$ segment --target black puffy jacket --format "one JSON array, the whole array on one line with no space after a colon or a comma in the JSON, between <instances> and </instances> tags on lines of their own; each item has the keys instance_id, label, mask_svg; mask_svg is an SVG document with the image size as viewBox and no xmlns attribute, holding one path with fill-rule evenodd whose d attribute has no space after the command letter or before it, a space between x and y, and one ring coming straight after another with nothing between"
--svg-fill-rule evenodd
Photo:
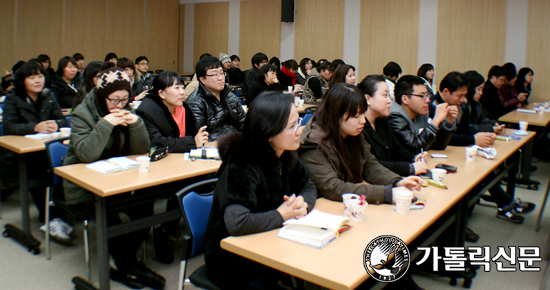
<instances>
[{"instance_id":1,"label":"black puffy jacket","mask_svg":"<svg viewBox=\"0 0 550 290\"><path fill-rule=\"evenodd\" d=\"M240 101L236 94L231 91L231 87L226 84L224 88L220 93L220 101L199 82L199 86L186 100L186 102L195 116L199 127L207 126L206 130L209 134L209 139L213 141L223 134L235 131L241 131L243 126L246 114L242 108Z\"/></svg>"},{"instance_id":2,"label":"black puffy jacket","mask_svg":"<svg viewBox=\"0 0 550 290\"><path fill-rule=\"evenodd\" d=\"M51 80L50 89L54 93L61 108L72 108L73 102L75 97L82 95L82 87L83 83L81 78L75 77L72 81L70 85L65 82L65 80L57 75L54 75Z\"/></svg>"}]
</instances>

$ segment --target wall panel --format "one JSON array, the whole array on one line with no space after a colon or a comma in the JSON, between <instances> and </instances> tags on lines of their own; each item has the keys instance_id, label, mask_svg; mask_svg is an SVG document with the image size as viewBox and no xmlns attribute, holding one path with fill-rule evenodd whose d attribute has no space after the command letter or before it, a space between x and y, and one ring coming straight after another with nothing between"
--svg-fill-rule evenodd
<instances>
[{"instance_id":1,"label":"wall panel","mask_svg":"<svg viewBox=\"0 0 550 290\"><path fill-rule=\"evenodd\" d=\"M57 62L63 56L63 10L64 0L58 0L45 1L41 0L29 0L21 1L17 1L17 16L16 59L25 61L36 57L40 54L48 54L52 61L52 67L57 70Z\"/></svg>"},{"instance_id":2,"label":"wall panel","mask_svg":"<svg viewBox=\"0 0 550 290\"><path fill-rule=\"evenodd\" d=\"M198 61L199 56L204 53L209 53L217 58L221 51L222 52L227 53L228 47L228 25L229 19L228 15L229 11L229 2L224 2L222 3L209 3L195 4L194 45L194 62Z\"/></svg>"},{"instance_id":3,"label":"wall panel","mask_svg":"<svg viewBox=\"0 0 550 290\"><path fill-rule=\"evenodd\" d=\"M281 0L264 0L262 1L245 1L241 2L240 19L239 56L241 60L241 68L243 70L252 68L251 61L253 55L258 52L263 52L270 58L275 56L280 58L281 26ZM283 58L281 62L285 61Z\"/></svg>"},{"instance_id":4,"label":"wall panel","mask_svg":"<svg viewBox=\"0 0 550 290\"><path fill-rule=\"evenodd\" d=\"M144 53L148 58L150 62L149 70L164 70L177 71L178 49L178 26L179 4L179 0L147 0L146 5L144 38L145 42L144 47Z\"/></svg>"},{"instance_id":5,"label":"wall panel","mask_svg":"<svg viewBox=\"0 0 550 290\"><path fill-rule=\"evenodd\" d=\"M107 3L107 42L106 47L107 52L112 52L116 53L118 57L126 57L133 60L138 56L143 55L144 41L144 10L145 0L109 0ZM103 56L103 61L105 56Z\"/></svg>"},{"instance_id":6,"label":"wall panel","mask_svg":"<svg viewBox=\"0 0 550 290\"><path fill-rule=\"evenodd\" d=\"M394 61L400 65L404 74L416 74L417 69L418 47L419 7L419 0L390 0L386 1L372 0L363 0L361 3L361 14L360 33L359 65L361 74L358 78L358 82L366 76L372 74L381 74L385 65L390 61Z\"/></svg>"},{"instance_id":7,"label":"wall panel","mask_svg":"<svg viewBox=\"0 0 550 290\"><path fill-rule=\"evenodd\" d=\"M78 52L84 55L86 64L92 61L103 61L106 54L106 40L107 0L96 0L92 1L84 0L65 0L65 38L64 53L71 56Z\"/></svg>"},{"instance_id":8,"label":"wall panel","mask_svg":"<svg viewBox=\"0 0 550 290\"><path fill-rule=\"evenodd\" d=\"M16 0L2 0L2 9L0 9L0 27L4 28L0 36L1 51L0 56L0 75L4 76L5 71L10 71L12 66L17 62L15 55L15 32L15 14Z\"/></svg>"},{"instance_id":9,"label":"wall panel","mask_svg":"<svg viewBox=\"0 0 550 290\"><path fill-rule=\"evenodd\" d=\"M460 1L450 0L439 0L438 5L437 57L436 74L436 85L449 71L459 71L476 70L486 77L491 66L504 64L504 55L506 28L506 0L487 0L483 1L473 0L464 0Z\"/></svg>"},{"instance_id":10,"label":"wall panel","mask_svg":"<svg viewBox=\"0 0 550 290\"><path fill-rule=\"evenodd\" d=\"M294 34L295 38L294 55L295 59L299 62L302 58L307 57L317 60L323 58L330 60L343 58L344 8L345 0L295 0L295 29Z\"/></svg>"},{"instance_id":11,"label":"wall panel","mask_svg":"<svg viewBox=\"0 0 550 290\"><path fill-rule=\"evenodd\" d=\"M547 20L550 19L550 2L545 0L529 0L528 18L527 47L526 65L534 70L534 80L532 86L532 93L530 99L550 100L550 84L547 79L550 79L550 71L547 69L550 62L550 22Z\"/></svg>"},{"instance_id":12,"label":"wall panel","mask_svg":"<svg viewBox=\"0 0 550 290\"><path fill-rule=\"evenodd\" d=\"M184 73L184 62L185 40L184 42L185 36L185 5L179 5L179 25L178 42L178 46L177 50L178 54L178 63L177 72L181 74L182 73Z\"/></svg>"}]
</instances>

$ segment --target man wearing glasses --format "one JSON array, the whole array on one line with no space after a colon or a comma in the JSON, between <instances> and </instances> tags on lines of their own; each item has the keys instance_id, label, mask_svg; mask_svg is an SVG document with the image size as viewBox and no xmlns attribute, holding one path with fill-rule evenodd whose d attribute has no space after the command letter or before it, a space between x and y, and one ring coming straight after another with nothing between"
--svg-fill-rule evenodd
<instances>
[{"instance_id":1,"label":"man wearing glasses","mask_svg":"<svg viewBox=\"0 0 550 290\"><path fill-rule=\"evenodd\" d=\"M433 117L429 118L428 114L430 107L430 101L428 91L422 78L411 75L405 75L398 80L395 86L395 101L391 104L389 121L399 142L408 150L413 153L417 154L424 150L434 149L441 150L445 149L456 129L455 120L458 115L458 108L445 103L436 105Z\"/></svg>"},{"instance_id":2,"label":"man wearing glasses","mask_svg":"<svg viewBox=\"0 0 550 290\"><path fill-rule=\"evenodd\" d=\"M142 83L145 89L150 89L152 88L152 84L154 77L148 72L149 68L149 62L146 56L140 56L136 58L135 62L137 69L137 70L140 75L140 80Z\"/></svg>"},{"instance_id":3,"label":"man wearing glasses","mask_svg":"<svg viewBox=\"0 0 550 290\"><path fill-rule=\"evenodd\" d=\"M215 140L222 135L230 132L242 130L246 114L242 108L239 98L235 93L231 91L231 87L225 83L225 76L221 61L213 56L207 56L198 61L195 67L196 75L199 81L199 87L188 97L186 101L196 118L199 127L206 126L211 141Z\"/></svg>"}]
</instances>

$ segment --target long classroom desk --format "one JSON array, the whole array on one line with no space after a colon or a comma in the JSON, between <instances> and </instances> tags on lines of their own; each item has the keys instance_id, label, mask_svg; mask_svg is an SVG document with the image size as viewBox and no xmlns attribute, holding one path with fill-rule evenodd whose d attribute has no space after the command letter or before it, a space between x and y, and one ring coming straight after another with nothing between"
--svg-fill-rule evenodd
<instances>
[{"instance_id":1,"label":"long classroom desk","mask_svg":"<svg viewBox=\"0 0 550 290\"><path fill-rule=\"evenodd\" d=\"M520 179L517 180L518 183L527 185L530 188L537 190L540 182L531 180L529 176L531 169L531 160L534 143L538 142L541 138L545 136L549 129L550 117L550 112L536 113L535 114L520 112L515 110L499 118L499 121L503 123L513 124L517 124L521 121L528 121L528 129L537 132L537 138L534 138L525 148L520 173ZM533 109L538 106L531 104L524 107L524 109Z\"/></svg>"},{"instance_id":2,"label":"long classroom desk","mask_svg":"<svg viewBox=\"0 0 550 290\"><path fill-rule=\"evenodd\" d=\"M107 214L107 205L106 198L115 197L120 194L135 191L141 189L162 186L168 184L214 173L219 169L221 161L199 160L193 161L183 158L183 154L174 153L169 155L165 158L156 162L150 162L149 173L140 173L135 169L107 174L102 174L86 167L86 164L77 164L59 167L55 168L54 173L94 193L96 198L97 248L98 246L99 279L100 289L105 290L110 289L109 267L108 238L124 234L135 230L149 227L163 222L179 218L183 215L179 209L159 214L139 220L108 227L106 218ZM155 195L142 198L154 200L160 197ZM134 159L138 156L128 156ZM171 191L172 195L177 191Z\"/></svg>"},{"instance_id":3,"label":"long classroom desk","mask_svg":"<svg viewBox=\"0 0 550 290\"><path fill-rule=\"evenodd\" d=\"M8 135L0 137L0 146L17 154L19 167L19 191L21 199L22 221L23 230L25 234L32 236L30 227L29 206L29 188L49 184L46 177L34 180L28 180L27 173L27 155L31 153L43 151L45 150L45 142L53 140L55 138L38 140L22 136Z\"/></svg>"},{"instance_id":4,"label":"long classroom desk","mask_svg":"<svg viewBox=\"0 0 550 290\"><path fill-rule=\"evenodd\" d=\"M506 164L509 176L517 174L517 151L527 143L535 134L531 132L521 140L505 142L500 140L492 146L497 149L498 155L493 161L477 156L473 162L465 162L465 147L449 147L443 151L436 151L448 155L448 159L429 159L429 167L433 168L438 162L458 166L458 173L446 175L445 182L449 190L433 187L422 188L419 192L414 192L415 196L428 200L423 210L413 210L407 215L398 215L390 205L368 205L364 222L351 222L354 227L321 249L314 248L276 237L278 230L238 237L229 237L221 241L221 247L226 250L297 277L330 289L353 289L365 282L375 288L384 286L370 278L363 266L363 253L368 243L373 239L381 235L395 235L409 245L413 260L419 253L415 251L418 246L426 246L452 225L455 236L454 246L463 246L467 212L471 199L479 196L486 187L481 188L477 186L482 182L490 182L485 178L495 171L503 168L505 162L514 164ZM319 198L314 209L333 214L342 214L342 203ZM506 173L502 171L497 178Z\"/></svg>"}]
</instances>

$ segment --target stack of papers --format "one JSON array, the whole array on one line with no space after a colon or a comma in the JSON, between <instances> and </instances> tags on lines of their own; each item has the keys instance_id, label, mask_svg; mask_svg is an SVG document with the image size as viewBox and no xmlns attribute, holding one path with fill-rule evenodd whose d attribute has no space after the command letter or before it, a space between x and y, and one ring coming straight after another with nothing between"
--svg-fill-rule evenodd
<instances>
[{"instance_id":1,"label":"stack of papers","mask_svg":"<svg viewBox=\"0 0 550 290\"><path fill-rule=\"evenodd\" d=\"M55 138L62 136L60 132L55 132L53 133L43 133L31 134L25 135L25 137L38 140L41 140Z\"/></svg>"},{"instance_id":2,"label":"stack of papers","mask_svg":"<svg viewBox=\"0 0 550 290\"><path fill-rule=\"evenodd\" d=\"M86 165L87 167L100 173L105 174L126 170L131 169L137 168L137 162L133 160L126 157L116 157L106 160L98 161Z\"/></svg>"}]
</instances>

